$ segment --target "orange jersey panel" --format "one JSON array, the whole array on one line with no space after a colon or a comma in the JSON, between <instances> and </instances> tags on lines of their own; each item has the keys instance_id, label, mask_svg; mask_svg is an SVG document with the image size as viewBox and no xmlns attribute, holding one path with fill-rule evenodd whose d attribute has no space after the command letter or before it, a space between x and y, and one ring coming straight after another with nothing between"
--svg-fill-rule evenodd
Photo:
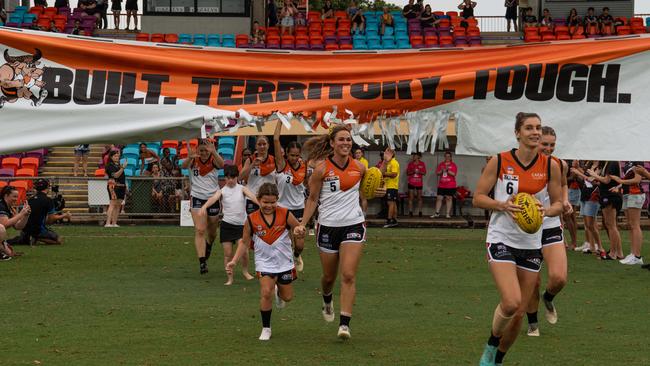
<instances>
[{"instance_id":1,"label":"orange jersey panel","mask_svg":"<svg viewBox=\"0 0 650 366\"><path fill-rule=\"evenodd\" d=\"M259 238L269 245L273 245L282 235L287 230L288 224L287 220L289 211L288 209L277 206L272 223L267 223L264 218L261 210L258 210L249 215L249 222L252 234Z\"/></svg>"},{"instance_id":2,"label":"orange jersey panel","mask_svg":"<svg viewBox=\"0 0 650 366\"><path fill-rule=\"evenodd\" d=\"M268 154L266 159L260 163L259 170L260 168L260 176L265 176L273 172L276 168L274 156ZM257 152L255 152L250 158L252 163L257 156Z\"/></svg>"},{"instance_id":3,"label":"orange jersey panel","mask_svg":"<svg viewBox=\"0 0 650 366\"><path fill-rule=\"evenodd\" d=\"M205 176L215 169L214 162L214 158L215 157L211 156L210 157L206 162L201 161L200 157L195 158L193 162L193 168L197 169L199 172L200 176Z\"/></svg>"},{"instance_id":4,"label":"orange jersey panel","mask_svg":"<svg viewBox=\"0 0 650 366\"><path fill-rule=\"evenodd\" d=\"M500 153L501 164L498 177L505 181L509 180L510 177L514 177L518 182L518 187L517 192L525 192L533 195L545 189L550 177L550 158L539 152L532 162L527 166L523 166L515 156L515 148L512 151Z\"/></svg>"},{"instance_id":5,"label":"orange jersey panel","mask_svg":"<svg viewBox=\"0 0 650 366\"><path fill-rule=\"evenodd\" d=\"M344 167L339 167L329 157L325 161L325 180L328 180L328 178L337 177L339 182L340 190L342 191L346 191L350 189L362 180L362 174L361 169L355 161L355 160L348 156L348 160Z\"/></svg>"},{"instance_id":6,"label":"orange jersey panel","mask_svg":"<svg viewBox=\"0 0 650 366\"><path fill-rule=\"evenodd\" d=\"M299 164L297 169L294 169L287 161L284 168L283 173L287 173L292 175L292 185L299 185L303 183L306 176L307 170L305 163L301 160L299 160Z\"/></svg>"}]
</instances>

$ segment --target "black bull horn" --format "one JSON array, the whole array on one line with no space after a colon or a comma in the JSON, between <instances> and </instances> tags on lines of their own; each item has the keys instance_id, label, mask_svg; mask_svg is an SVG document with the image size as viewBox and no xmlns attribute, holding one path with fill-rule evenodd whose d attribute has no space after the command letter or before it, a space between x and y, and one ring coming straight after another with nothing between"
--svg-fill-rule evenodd
<instances>
[{"instance_id":1,"label":"black bull horn","mask_svg":"<svg viewBox=\"0 0 650 366\"><path fill-rule=\"evenodd\" d=\"M32 55L14 56L10 56L8 50L9 49L5 49L3 54L4 58L7 63L22 62L32 64L41 59L42 55L41 49L35 48L35 53Z\"/></svg>"}]
</instances>

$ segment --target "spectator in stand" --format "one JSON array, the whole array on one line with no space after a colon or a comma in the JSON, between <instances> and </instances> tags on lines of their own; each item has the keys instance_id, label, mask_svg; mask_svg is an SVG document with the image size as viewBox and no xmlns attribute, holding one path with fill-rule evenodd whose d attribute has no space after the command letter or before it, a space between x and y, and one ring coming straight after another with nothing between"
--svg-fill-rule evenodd
<instances>
[{"instance_id":1,"label":"spectator in stand","mask_svg":"<svg viewBox=\"0 0 650 366\"><path fill-rule=\"evenodd\" d=\"M417 6L415 4L414 0L409 0L408 4L404 6L402 12L403 16L407 19L414 19L418 17L420 13L418 10Z\"/></svg>"},{"instance_id":2,"label":"spectator in stand","mask_svg":"<svg viewBox=\"0 0 650 366\"><path fill-rule=\"evenodd\" d=\"M79 20L75 20L74 23L74 27L72 31L72 34L75 35L79 35L82 33L80 21Z\"/></svg>"},{"instance_id":3,"label":"spectator in stand","mask_svg":"<svg viewBox=\"0 0 650 366\"><path fill-rule=\"evenodd\" d=\"M431 5L427 4L422 12L421 11L420 18L420 22L422 27L424 28L433 27L439 23L440 21L437 16L432 13Z\"/></svg>"},{"instance_id":4,"label":"spectator in stand","mask_svg":"<svg viewBox=\"0 0 650 366\"><path fill-rule=\"evenodd\" d=\"M100 23L99 28L102 29L107 29L107 26L108 22L107 18L108 0L95 0L97 1L97 5L100 16Z\"/></svg>"},{"instance_id":5,"label":"spectator in stand","mask_svg":"<svg viewBox=\"0 0 650 366\"><path fill-rule=\"evenodd\" d=\"M118 217L121 210L122 201L125 199L126 191L126 181L124 171L128 163L125 160L121 166L120 163L120 157L121 155L119 150L112 150L109 154L109 161L106 167L106 174L109 178L107 187L110 201L107 213L107 219L104 227L120 227L117 224Z\"/></svg>"},{"instance_id":6,"label":"spectator in stand","mask_svg":"<svg viewBox=\"0 0 650 366\"><path fill-rule=\"evenodd\" d=\"M69 4L69 0L55 0L54 7L58 8L57 9L66 7L69 8L70 8Z\"/></svg>"},{"instance_id":7,"label":"spectator in stand","mask_svg":"<svg viewBox=\"0 0 650 366\"><path fill-rule=\"evenodd\" d=\"M253 26L253 28L249 37L249 43L252 45L264 45L265 43L265 36L266 36L265 32L260 26L258 21L254 21Z\"/></svg>"},{"instance_id":8,"label":"spectator in stand","mask_svg":"<svg viewBox=\"0 0 650 366\"><path fill-rule=\"evenodd\" d=\"M589 35L593 35L597 34L600 30L599 18L595 14L595 10L593 7L589 7L587 13L587 14L584 18L584 23L585 33Z\"/></svg>"},{"instance_id":9,"label":"spectator in stand","mask_svg":"<svg viewBox=\"0 0 650 366\"><path fill-rule=\"evenodd\" d=\"M162 184L163 186L163 179L161 179L161 170L159 164L152 165L151 176L153 178L151 196L155 206L161 211L165 211L165 203L163 189Z\"/></svg>"},{"instance_id":10,"label":"spectator in stand","mask_svg":"<svg viewBox=\"0 0 650 366\"><path fill-rule=\"evenodd\" d=\"M53 200L48 196L49 184L47 180L41 178L34 181L34 188L37 193L27 201L31 209L31 213L19 237L12 239L9 244L33 245L39 242L47 244L59 245L63 243L63 239L55 232L47 227L46 224L51 224L63 219L70 219L72 215L68 212L64 213L56 213L56 206Z\"/></svg>"},{"instance_id":11,"label":"spectator in stand","mask_svg":"<svg viewBox=\"0 0 650 366\"><path fill-rule=\"evenodd\" d=\"M446 218L451 218L451 212L453 200L456 193L457 184L456 179L458 169L456 165L452 160L452 154L448 150L444 155L444 161L439 164L436 170L436 174L438 175L438 185L435 209L435 213L432 218L440 217L440 211L444 197L446 208Z\"/></svg>"},{"instance_id":12,"label":"spectator in stand","mask_svg":"<svg viewBox=\"0 0 650 366\"><path fill-rule=\"evenodd\" d=\"M397 216L397 206L400 170L399 164L396 159L394 150L387 148L384 152L384 163L380 169L384 178L384 182L386 190L386 196L388 204L387 221L383 227L386 228L394 227L398 225L396 218Z\"/></svg>"},{"instance_id":13,"label":"spectator in stand","mask_svg":"<svg viewBox=\"0 0 650 366\"><path fill-rule=\"evenodd\" d=\"M352 34L361 33L365 33L365 19L363 15L363 10L357 7L355 2L353 0L347 10L347 14L352 24Z\"/></svg>"},{"instance_id":14,"label":"spectator in stand","mask_svg":"<svg viewBox=\"0 0 650 366\"><path fill-rule=\"evenodd\" d=\"M163 151L163 155L160 159L161 171L162 176L170 176L174 166L176 166L178 161L176 156L172 156L170 151L169 148L164 148Z\"/></svg>"},{"instance_id":15,"label":"spectator in stand","mask_svg":"<svg viewBox=\"0 0 650 366\"><path fill-rule=\"evenodd\" d=\"M354 153L354 159L358 160L359 161L367 168L368 168L368 161L364 156L364 152L362 148L360 147L356 147L354 150L353 155Z\"/></svg>"},{"instance_id":16,"label":"spectator in stand","mask_svg":"<svg viewBox=\"0 0 650 366\"><path fill-rule=\"evenodd\" d=\"M0 0L0 22L5 23L7 22L7 14L5 9L4 0Z\"/></svg>"},{"instance_id":17,"label":"spectator in stand","mask_svg":"<svg viewBox=\"0 0 650 366\"><path fill-rule=\"evenodd\" d=\"M643 265L643 260L641 255L642 239L642 232L640 224L641 215L641 211L646 198L644 193L641 188L640 183L643 177L635 171L635 167L643 166L643 162L627 162L623 168L624 179L612 174L612 179L620 185L622 185L623 193L623 203L622 207L625 213L630 233L630 254L619 262L628 265Z\"/></svg>"},{"instance_id":18,"label":"spectator in stand","mask_svg":"<svg viewBox=\"0 0 650 366\"><path fill-rule=\"evenodd\" d=\"M413 217L413 202L414 198L417 198L418 210L418 216L422 218L422 208L423 202L422 198L423 178L426 174L426 165L421 160L422 155L419 151L411 154L412 159L407 166L408 186L409 194L408 198L409 216Z\"/></svg>"},{"instance_id":19,"label":"spectator in stand","mask_svg":"<svg viewBox=\"0 0 650 366\"><path fill-rule=\"evenodd\" d=\"M133 17L134 25L134 31L138 31L138 19L137 15L138 9L138 0L126 0L125 7L127 19L126 17L126 30L129 30L130 26L130 18Z\"/></svg>"},{"instance_id":20,"label":"spectator in stand","mask_svg":"<svg viewBox=\"0 0 650 366\"><path fill-rule=\"evenodd\" d=\"M383 6L383 13L381 17L381 34L383 35L385 32L386 27L394 27L394 19L387 6Z\"/></svg>"},{"instance_id":21,"label":"spectator in stand","mask_svg":"<svg viewBox=\"0 0 650 366\"><path fill-rule=\"evenodd\" d=\"M19 212L17 209L17 205L19 197L19 193L17 189L10 185L6 185L0 192L0 260L9 260L13 257L19 254L13 250L12 246L6 241L7 237L6 229L11 228L18 230L22 230L25 226L30 215L31 210L30 205L26 203Z\"/></svg>"},{"instance_id":22,"label":"spectator in stand","mask_svg":"<svg viewBox=\"0 0 650 366\"><path fill-rule=\"evenodd\" d=\"M114 26L115 29L118 30L120 26L120 17L122 9L122 0L112 0L112 3L111 10L113 14Z\"/></svg>"},{"instance_id":23,"label":"spectator in stand","mask_svg":"<svg viewBox=\"0 0 650 366\"><path fill-rule=\"evenodd\" d=\"M610 242L610 252L604 255L601 255L601 259L607 260L624 259L621 242L621 237L617 225L617 215L622 206L622 197L616 188L617 184L612 176L620 176L620 164L616 161L606 162L601 172L596 171L591 169L587 171L591 177L600 183L599 186L600 204L602 209L603 220Z\"/></svg>"},{"instance_id":24,"label":"spectator in stand","mask_svg":"<svg viewBox=\"0 0 650 366\"><path fill-rule=\"evenodd\" d=\"M87 16L94 16L97 20L95 21L99 22L100 18L100 13L98 8L97 7L97 2L94 0L80 0L79 2L79 6L83 11L82 10L82 15Z\"/></svg>"},{"instance_id":25,"label":"spectator in stand","mask_svg":"<svg viewBox=\"0 0 650 366\"><path fill-rule=\"evenodd\" d=\"M81 145L76 145L74 149L74 156L75 156L73 172L74 177L78 177L79 166L81 162L84 177L88 176L87 170L88 160L88 156L90 151L89 144L83 144Z\"/></svg>"},{"instance_id":26,"label":"spectator in stand","mask_svg":"<svg viewBox=\"0 0 650 366\"><path fill-rule=\"evenodd\" d=\"M415 5L416 13L417 11L418 15L424 10L424 7L423 0L417 0L416 4Z\"/></svg>"},{"instance_id":27,"label":"spectator in stand","mask_svg":"<svg viewBox=\"0 0 650 366\"><path fill-rule=\"evenodd\" d=\"M146 176L151 175L151 168L154 163L159 163L160 159L157 153L152 150L148 149L146 143L141 143L139 146L139 151L140 169L141 175Z\"/></svg>"},{"instance_id":28,"label":"spectator in stand","mask_svg":"<svg viewBox=\"0 0 650 366\"><path fill-rule=\"evenodd\" d=\"M47 0L34 0L34 6L37 6L48 7Z\"/></svg>"},{"instance_id":29,"label":"spectator in stand","mask_svg":"<svg viewBox=\"0 0 650 366\"><path fill-rule=\"evenodd\" d=\"M335 17L334 16L334 8L332 4L331 0L326 0L323 6L321 11L322 13L322 19L326 19Z\"/></svg>"},{"instance_id":30,"label":"spectator in stand","mask_svg":"<svg viewBox=\"0 0 650 366\"><path fill-rule=\"evenodd\" d=\"M267 23L269 27L275 27L278 23L278 13L277 8L275 2L275 0L268 0L267 3Z\"/></svg>"},{"instance_id":31,"label":"spectator in stand","mask_svg":"<svg viewBox=\"0 0 650 366\"><path fill-rule=\"evenodd\" d=\"M615 34L614 23L614 19L609 13L609 7L604 7L600 16L599 17L600 27L600 31L602 35L610 35Z\"/></svg>"},{"instance_id":32,"label":"spectator in stand","mask_svg":"<svg viewBox=\"0 0 650 366\"><path fill-rule=\"evenodd\" d=\"M540 21L540 25L543 26L547 27L552 31L554 27L553 19L552 18L549 9L545 8L543 11L543 16L541 20Z\"/></svg>"},{"instance_id":33,"label":"spectator in stand","mask_svg":"<svg viewBox=\"0 0 650 366\"><path fill-rule=\"evenodd\" d=\"M476 7L477 3L477 2L469 0L463 0L463 1L458 7L458 9L462 11L460 16L464 19L469 19L474 18L474 8Z\"/></svg>"},{"instance_id":34,"label":"spectator in stand","mask_svg":"<svg viewBox=\"0 0 650 366\"><path fill-rule=\"evenodd\" d=\"M518 30L518 10L519 0L505 0L506 13L505 17L507 22L507 31L510 32L511 26L511 21L514 27L514 31L517 32Z\"/></svg>"},{"instance_id":35,"label":"spectator in stand","mask_svg":"<svg viewBox=\"0 0 650 366\"><path fill-rule=\"evenodd\" d=\"M533 14L533 10L531 6L526 9L526 13L523 20L524 26L525 27L537 27L538 25L537 19Z\"/></svg>"},{"instance_id":36,"label":"spectator in stand","mask_svg":"<svg viewBox=\"0 0 650 366\"><path fill-rule=\"evenodd\" d=\"M293 34L294 22L294 17L297 11L293 4L290 0L285 0L284 5L281 10L281 17L280 21L281 27L281 36L288 32L289 35Z\"/></svg>"},{"instance_id":37,"label":"spectator in stand","mask_svg":"<svg viewBox=\"0 0 650 366\"><path fill-rule=\"evenodd\" d=\"M566 22L568 27L569 27L569 31L572 36L576 34L582 34L583 30L581 26L580 27L581 21L578 15L576 8L572 8L567 18Z\"/></svg>"},{"instance_id":38,"label":"spectator in stand","mask_svg":"<svg viewBox=\"0 0 650 366\"><path fill-rule=\"evenodd\" d=\"M57 33L61 31L61 30L57 28L56 24L53 20L50 21L49 30L50 32Z\"/></svg>"}]
</instances>

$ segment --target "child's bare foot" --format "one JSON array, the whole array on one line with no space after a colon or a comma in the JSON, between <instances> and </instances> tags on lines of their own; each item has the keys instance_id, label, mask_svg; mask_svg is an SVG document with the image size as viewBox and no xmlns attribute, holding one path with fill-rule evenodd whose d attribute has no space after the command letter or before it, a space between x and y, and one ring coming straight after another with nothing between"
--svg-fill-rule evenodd
<instances>
[{"instance_id":1,"label":"child's bare foot","mask_svg":"<svg viewBox=\"0 0 650 366\"><path fill-rule=\"evenodd\" d=\"M233 284L233 277L228 277L227 281L224 284L224 285L229 286Z\"/></svg>"},{"instance_id":2,"label":"child's bare foot","mask_svg":"<svg viewBox=\"0 0 650 366\"><path fill-rule=\"evenodd\" d=\"M246 280L253 280L254 278L255 277L251 275L251 274L246 271L242 271L242 274Z\"/></svg>"}]
</instances>

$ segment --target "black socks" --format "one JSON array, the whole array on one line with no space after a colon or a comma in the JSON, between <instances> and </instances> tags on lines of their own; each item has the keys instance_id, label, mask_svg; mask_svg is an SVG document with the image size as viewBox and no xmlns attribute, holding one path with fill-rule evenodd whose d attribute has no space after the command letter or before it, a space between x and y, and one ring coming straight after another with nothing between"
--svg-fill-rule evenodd
<instances>
[{"instance_id":1,"label":"black socks","mask_svg":"<svg viewBox=\"0 0 650 366\"><path fill-rule=\"evenodd\" d=\"M349 325L351 318L350 316L342 315L341 313L340 318L340 326L348 326L349 328Z\"/></svg>"},{"instance_id":2,"label":"black socks","mask_svg":"<svg viewBox=\"0 0 650 366\"><path fill-rule=\"evenodd\" d=\"M331 304L332 300L332 293L329 294L321 296L323 297L323 299L324 303L329 304Z\"/></svg>"},{"instance_id":3,"label":"black socks","mask_svg":"<svg viewBox=\"0 0 650 366\"><path fill-rule=\"evenodd\" d=\"M492 334L491 334L489 339L488 341L488 345L495 347L498 347L500 342L500 338L502 337L497 337Z\"/></svg>"},{"instance_id":4,"label":"black socks","mask_svg":"<svg viewBox=\"0 0 650 366\"><path fill-rule=\"evenodd\" d=\"M546 290L543 295L544 300L549 301L547 302L552 302L555 296L549 293L548 290Z\"/></svg>"},{"instance_id":5,"label":"black socks","mask_svg":"<svg viewBox=\"0 0 650 366\"><path fill-rule=\"evenodd\" d=\"M272 310L268 310L264 311L265 310L260 310L262 320L262 324L264 328L270 328L271 326L271 316Z\"/></svg>"},{"instance_id":6,"label":"black socks","mask_svg":"<svg viewBox=\"0 0 650 366\"><path fill-rule=\"evenodd\" d=\"M532 312L534 313L527 313L528 323L530 324L534 324L538 323L537 312Z\"/></svg>"}]
</instances>

